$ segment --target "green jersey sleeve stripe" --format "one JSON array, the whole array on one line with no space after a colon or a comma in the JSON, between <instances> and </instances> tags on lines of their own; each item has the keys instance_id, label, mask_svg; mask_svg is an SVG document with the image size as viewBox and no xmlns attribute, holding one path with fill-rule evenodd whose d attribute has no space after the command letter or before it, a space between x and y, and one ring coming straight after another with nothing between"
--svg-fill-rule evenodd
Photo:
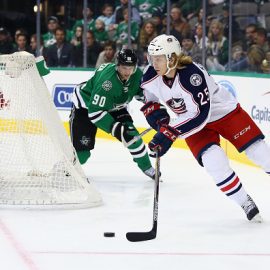
<instances>
[{"instance_id":1,"label":"green jersey sleeve stripe","mask_svg":"<svg viewBox=\"0 0 270 270\"><path fill-rule=\"evenodd\" d=\"M77 99L76 104L78 104L78 100L82 108L86 108L87 110L87 105L86 105L82 96L80 92L80 86L77 86L74 91L73 100L74 103L75 97Z\"/></svg>"},{"instance_id":2,"label":"green jersey sleeve stripe","mask_svg":"<svg viewBox=\"0 0 270 270\"><path fill-rule=\"evenodd\" d=\"M89 113L89 117L91 121L91 122L95 124L95 123L103 118L107 113L106 111L97 111L99 112Z\"/></svg>"}]
</instances>

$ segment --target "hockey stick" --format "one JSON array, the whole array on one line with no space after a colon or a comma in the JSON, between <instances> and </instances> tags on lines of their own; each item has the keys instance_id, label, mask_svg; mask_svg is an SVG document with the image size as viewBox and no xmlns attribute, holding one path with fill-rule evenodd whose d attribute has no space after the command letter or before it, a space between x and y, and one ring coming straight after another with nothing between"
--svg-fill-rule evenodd
<instances>
[{"instance_id":1,"label":"hockey stick","mask_svg":"<svg viewBox=\"0 0 270 270\"><path fill-rule=\"evenodd\" d=\"M140 139L146 134L153 129L151 128L153 127L150 127L148 128L139 134L140 135L134 136L134 138L127 143L126 142L125 146L128 147Z\"/></svg>"},{"instance_id":2,"label":"hockey stick","mask_svg":"<svg viewBox=\"0 0 270 270\"><path fill-rule=\"evenodd\" d=\"M155 186L154 195L153 214L153 226L151 230L147 232L130 232L126 233L126 237L128 241L134 242L145 241L155 239L157 234L157 228L158 214L158 210L159 190L159 181L160 161L160 157L158 157L158 149L154 152L156 153L155 172Z\"/></svg>"}]
</instances>

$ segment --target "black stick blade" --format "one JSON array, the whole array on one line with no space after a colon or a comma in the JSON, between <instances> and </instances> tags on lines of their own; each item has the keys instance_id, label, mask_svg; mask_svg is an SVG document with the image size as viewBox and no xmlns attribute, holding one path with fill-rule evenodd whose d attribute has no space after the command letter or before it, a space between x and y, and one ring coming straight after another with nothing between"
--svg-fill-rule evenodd
<instances>
[{"instance_id":1,"label":"black stick blade","mask_svg":"<svg viewBox=\"0 0 270 270\"><path fill-rule=\"evenodd\" d=\"M152 231L152 230L148 232L130 232L126 233L126 237L128 241L135 242L151 240L156 238L156 231Z\"/></svg>"}]
</instances>

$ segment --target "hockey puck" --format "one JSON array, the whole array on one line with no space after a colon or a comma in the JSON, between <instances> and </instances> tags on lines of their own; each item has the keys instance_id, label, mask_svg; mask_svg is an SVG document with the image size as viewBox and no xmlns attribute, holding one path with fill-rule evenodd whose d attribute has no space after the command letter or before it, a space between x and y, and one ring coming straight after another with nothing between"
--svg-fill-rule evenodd
<instances>
[{"instance_id":1,"label":"hockey puck","mask_svg":"<svg viewBox=\"0 0 270 270\"><path fill-rule=\"evenodd\" d=\"M115 237L115 233L113 232L104 232L104 237Z\"/></svg>"}]
</instances>

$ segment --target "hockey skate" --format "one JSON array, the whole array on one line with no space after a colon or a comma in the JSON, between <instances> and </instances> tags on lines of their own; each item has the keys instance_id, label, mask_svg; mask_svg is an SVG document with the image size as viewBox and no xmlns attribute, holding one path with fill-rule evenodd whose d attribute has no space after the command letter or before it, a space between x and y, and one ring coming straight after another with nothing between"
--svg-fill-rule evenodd
<instances>
[{"instance_id":1,"label":"hockey skate","mask_svg":"<svg viewBox=\"0 0 270 270\"><path fill-rule=\"evenodd\" d=\"M260 223L262 222L262 218L259 213L259 210L255 203L249 195L247 195L247 199L246 200L241 207L245 212L248 220L249 220L256 223Z\"/></svg>"},{"instance_id":2,"label":"hockey skate","mask_svg":"<svg viewBox=\"0 0 270 270\"><path fill-rule=\"evenodd\" d=\"M155 169L152 167L150 167L150 168L144 171L144 174L151 178L151 179L155 180ZM159 171L159 176L161 176L161 174ZM160 180L161 182L161 179Z\"/></svg>"}]
</instances>

